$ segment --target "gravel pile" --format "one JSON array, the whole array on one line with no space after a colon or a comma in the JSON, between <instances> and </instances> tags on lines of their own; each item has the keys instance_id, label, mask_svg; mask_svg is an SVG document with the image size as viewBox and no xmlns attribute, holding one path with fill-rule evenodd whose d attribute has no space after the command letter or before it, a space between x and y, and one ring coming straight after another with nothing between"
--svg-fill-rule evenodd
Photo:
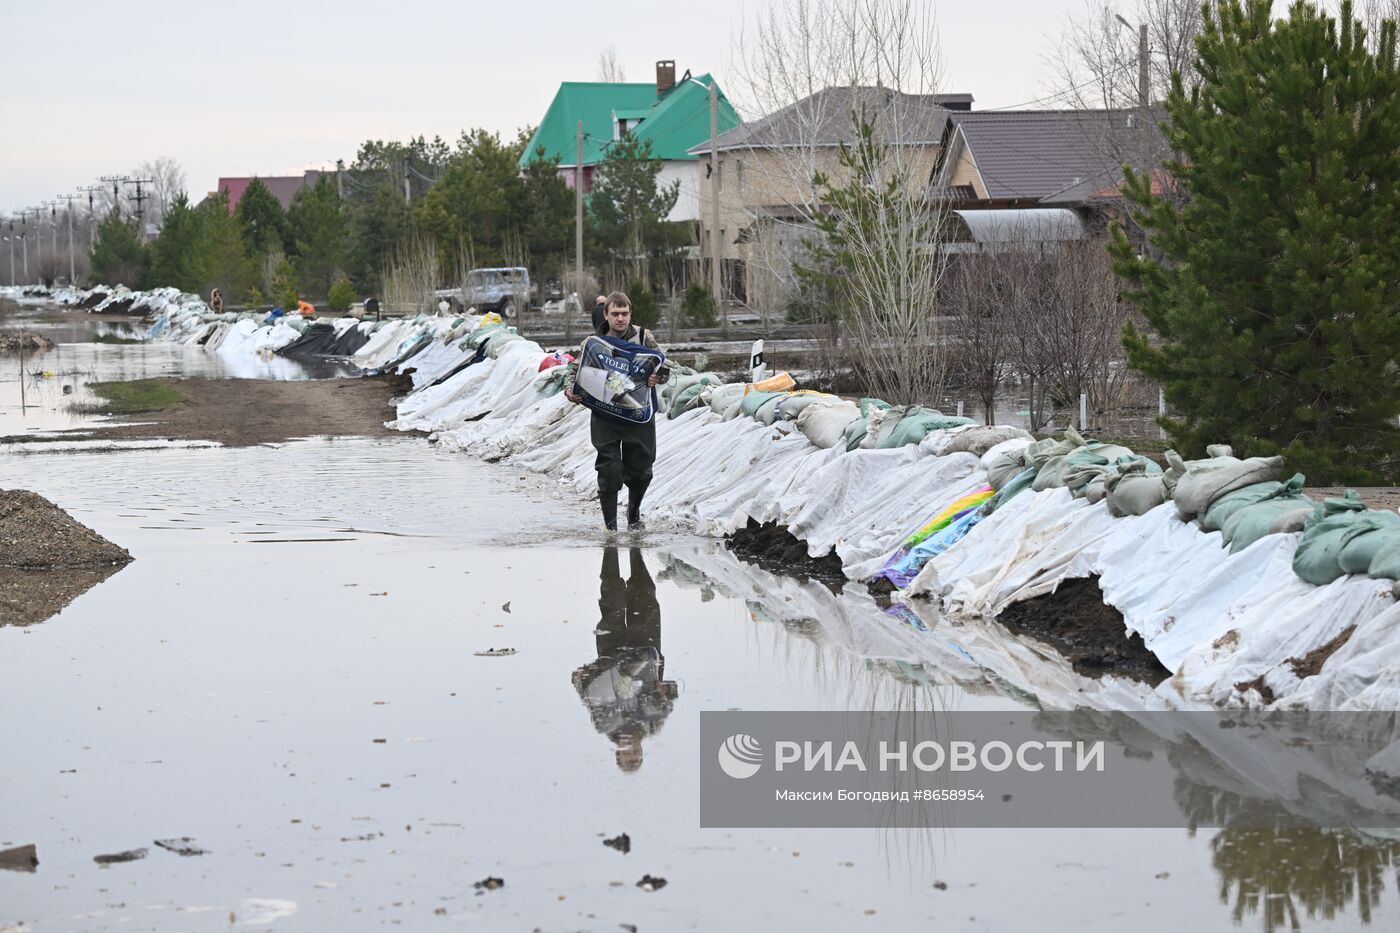
<instances>
[{"instance_id":1,"label":"gravel pile","mask_svg":"<svg viewBox=\"0 0 1400 933\"><path fill-rule=\"evenodd\" d=\"M25 490L0 490L0 566L31 569L90 568L125 564L133 559L128 552L75 521L62 510L41 496Z\"/></svg>"},{"instance_id":2,"label":"gravel pile","mask_svg":"<svg viewBox=\"0 0 1400 933\"><path fill-rule=\"evenodd\" d=\"M41 335L25 331L23 335L16 333L0 333L0 352L39 352L51 349L54 345L51 341Z\"/></svg>"}]
</instances>

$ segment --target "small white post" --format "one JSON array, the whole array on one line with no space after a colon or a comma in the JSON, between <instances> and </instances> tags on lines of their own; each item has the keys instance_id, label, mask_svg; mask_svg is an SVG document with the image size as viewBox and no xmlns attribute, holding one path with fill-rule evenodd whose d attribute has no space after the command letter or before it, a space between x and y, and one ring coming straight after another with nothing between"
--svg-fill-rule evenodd
<instances>
[{"instance_id":1,"label":"small white post","mask_svg":"<svg viewBox=\"0 0 1400 933\"><path fill-rule=\"evenodd\" d=\"M1164 389L1159 386L1158 393L1158 413L1159 417L1164 417L1166 413L1166 409ZM1158 433L1160 439L1165 439L1167 435L1165 429L1159 425Z\"/></svg>"},{"instance_id":2,"label":"small white post","mask_svg":"<svg viewBox=\"0 0 1400 933\"><path fill-rule=\"evenodd\" d=\"M1079 428L1081 432L1087 430L1087 393L1081 393L1079 404Z\"/></svg>"},{"instance_id":3,"label":"small white post","mask_svg":"<svg viewBox=\"0 0 1400 933\"><path fill-rule=\"evenodd\" d=\"M766 370L763 339L755 340L751 347L750 372L752 382L759 382L765 378Z\"/></svg>"},{"instance_id":4,"label":"small white post","mask_svg":"<svg viewBox=\"0 0 1400 933\"><path fill-rule=\"evenodd\" d=\"M957 417L963 417L964 411L964 402L960 400L957 402L956 413Z\"/></svg>"}]
</instances>

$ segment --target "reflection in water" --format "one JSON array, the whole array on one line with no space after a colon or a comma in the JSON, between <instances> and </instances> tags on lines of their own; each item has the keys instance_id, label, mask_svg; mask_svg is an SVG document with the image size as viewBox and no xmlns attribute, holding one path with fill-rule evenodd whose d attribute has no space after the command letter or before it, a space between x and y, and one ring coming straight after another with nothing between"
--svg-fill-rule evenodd
<instances>
[{"instance_id":1,"label":"reflection in water","mask_svg":"<svg viewBox=\"0 0 1400 933\"><path fill-rule=\"evenodd\" d=\"M1260 928L1268 933L1280 929L1301 930L1300 907L1310 919L1330 920L1348 913L1354 900L1359 921L1368 925L1380 903L1392 867L1400 861L1400 843L1365 840L1346 832L1311 829L1274 829L1226 828L1211 840L1212 864L1220 877L1219 896L1222 904L1232 904L1232 917L1237 924L1247 916L1260 914Z\"/></svg>"},{"instance_id":2,"label":"reflection in water","mask_svg":"<svg viewBox=\"0 0 1400 933\"><path fill-rule=\"evenodd\" d=\"M595 631L598 659L573 672L573 683L591 716L595 728L615 743L617 766L625 772L640 769L643 758L642 739L659 731L671 710L678 693L677 683L664 680L664 659L660 649L661 613L653 582L640 549L631 547L629 577L625 582L620 575L618 548L608 547L603 550L599 595L600 621Z\"/></svg>"},{"instance_id":3,"label":"reflection in water","mask_svg":"<svg viewBox=\"0 0 1400 933\"><path fill-rule=\"evenodd\" d=\"M85 570L25 570L0 567L0 628L7 625L24 626L40 623L59 613L78 597L117 572L126 565Z\"/></svg>"}]
</instances>

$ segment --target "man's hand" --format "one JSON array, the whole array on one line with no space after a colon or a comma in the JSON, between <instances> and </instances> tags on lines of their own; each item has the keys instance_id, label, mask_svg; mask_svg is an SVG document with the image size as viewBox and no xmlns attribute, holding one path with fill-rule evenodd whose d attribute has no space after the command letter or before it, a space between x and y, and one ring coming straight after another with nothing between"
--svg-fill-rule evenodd
<instances>
[{"instance_id":1,"label":"man's hand","mask_svg":"<svg viewBox=\"0 0 1400 933\"><path fill-rule=\"evenodd\" d=\"M658 385L660 380L658 374L653 373L648 376L648 385L654 387Z\"/></svg>"},{"instance_id":2,"label":"man's hand","mask_svg":"<svg viewBox=\"0 0 1400 933\"><path fill-rule=\"evenodd\" d=\"M567 400L575 404L582 404L582 397L574 393L569 389L565 388L564 393Z\"/></svg>"}]
</instances>

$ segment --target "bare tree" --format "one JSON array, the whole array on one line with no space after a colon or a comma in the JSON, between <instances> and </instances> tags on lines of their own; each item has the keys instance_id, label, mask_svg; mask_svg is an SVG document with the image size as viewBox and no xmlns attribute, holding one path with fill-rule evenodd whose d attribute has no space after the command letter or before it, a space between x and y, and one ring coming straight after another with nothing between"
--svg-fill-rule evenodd
<instances>
[{"instance_id":1,"label":"bare tree","mask_svg":"<svg viewBox=\"0 0 1400 933\"><path fill-rule=\"evenodd\" d=\"M1355 15L1366 29L1368 42L1375 48L1380 36L1380 27L1383 20L1388 19L1400 22L1400 0L1360 0L1356 5Z\"/></svg>"},{"instance_id":2,"label":"bare tree","mask_svg":"<svg viewBox=\"0 0 1400 933\"><path fill-rule=\"evenodd\" d=\"M1200 0L1137 0L1120 4L1103 0L1087 0L1083 15L1069 17L1057 47L1049 59L1051 100L1036 102L1070 109L1132 109L1139 105L1139 35L1131 26L1147 25L1149 45L1149 96L1154 101L1162 101L1170 88L1173 73L1180 73L1188 89L1197 79L1191 67L1195 38L1202 25Z\"/></svg>"},{"instance_id":3,"label":"bare tree","mask_svg":"<svg viewBox=\"0 0 1400 933\"><path fill-rule=\"evenodd\" d=\"M144 162L133 171L133 177L152 180L149 192L151 197L145 209L145 220L160 227L174 198L186 190L186 177L180 162L165 155L152 160Z\"/></svg>"},{"instance_id":4,"label":"bare tree","mask_svg":"<svg viewBox=\"0 0 1400 933\"><path fill-rule=\"evenodd\" d=\"M610 45L600 53L598 61L597 76L598 81L606 83L624 83L626 79L625 70L618 58L617 51L615 45Z\"/></svg>"},{"instance_id":5,"label":"bare tree","mask_svg":"<svg viewBox=\"0 0 1400 933\"><path fill-rule=\"evenodd\" d=\"M431 310L433 306L433 293L438 281L439 268L437 247L430 238L414 233L391 252L381 276L385 305L395 313L411 315Z\"/></svg>"},{"instance_id":6,"label":"bare tree","mask_svg":"<svg viewBox=\"0 0 1400 933\"><path fill-rule=\"evenodd\" d=\"M944 349L938 334L938 288L947 258L937 247L947 212L923 197L946 114L933 98L940 78L940 59L931 3L920 0L787 0L766 9L739 42L736 93L742 111L764 114L740 155L753 164L753 184L772 201L763 222L793 229L784 239L813 242L815 257L827 257L843 292L850 354L872 389L900 403L938 399L945 376ZM780 262L765 270L781 282L786 274Z\"/></svg>"}]
</instances>

